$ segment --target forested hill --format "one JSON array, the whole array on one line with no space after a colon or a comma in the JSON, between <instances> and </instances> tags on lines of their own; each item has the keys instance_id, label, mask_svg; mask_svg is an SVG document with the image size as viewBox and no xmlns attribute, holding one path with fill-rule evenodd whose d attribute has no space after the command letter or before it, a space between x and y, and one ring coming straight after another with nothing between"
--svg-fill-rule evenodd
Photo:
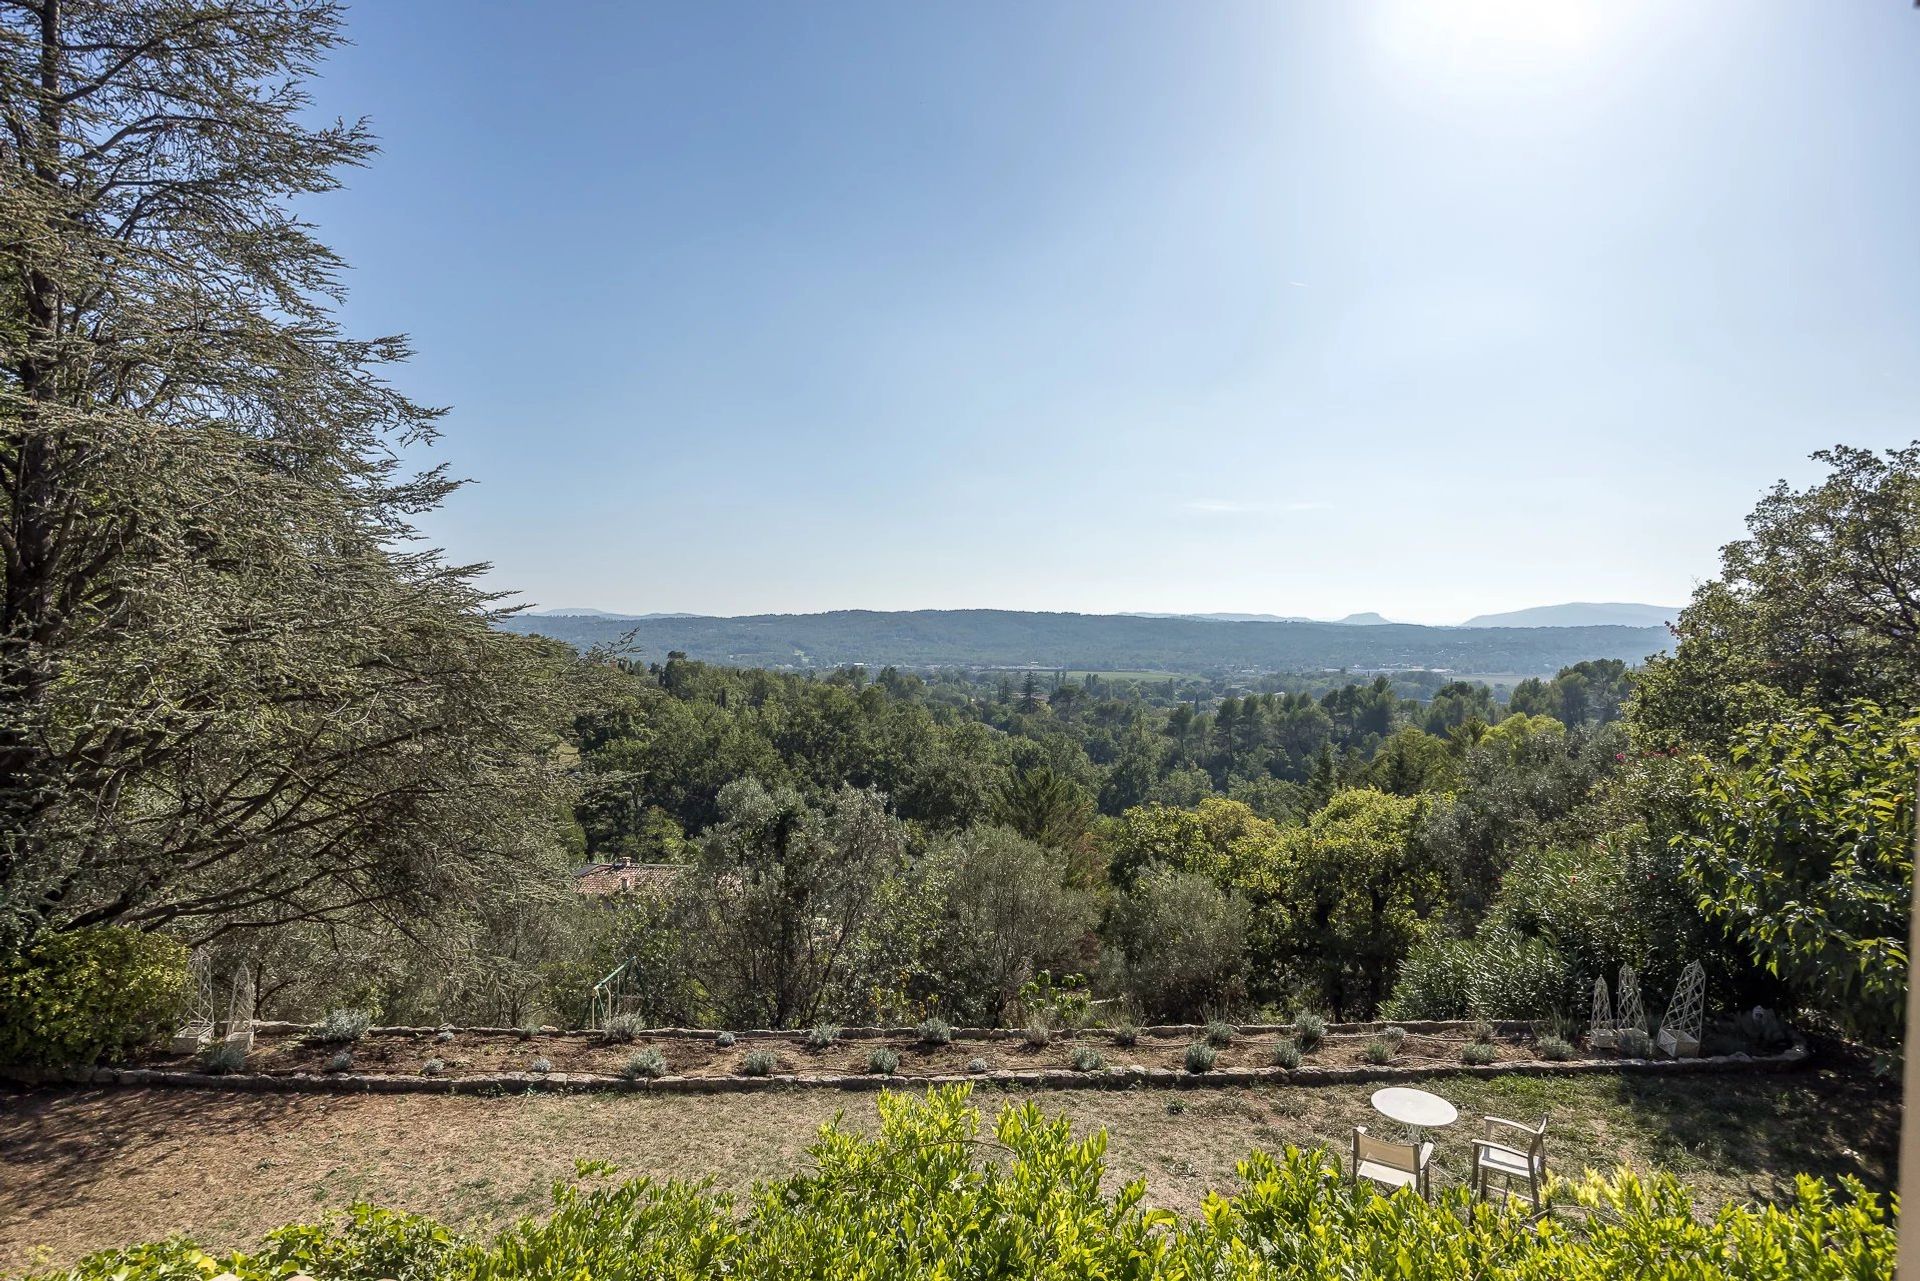
<instances>
[{"instance_id":1,"label":"forested hill","mask_svg":"<svg viewBox=\"0 0 1920 1281\"><path fill-rule=\"evenodd\" d=\"M638 657L657 659L676 649L698 660L742 666L828 668L857 662L871 666L1034 665L1072 669L1195 672L1222 670L1310 671L1331 668L1442 668L1460 672L1542 674L1588 659L1617 658L1634 664L1668 647L1669 634L1661 627L1450 628L1395 624L1362 627L1320 622L1235 622L991 610L837 611L817 614L623 619L594 616L516 616L502 624L516 631L540 633L583 648L614 644L629 635Z\"/></svg>"}]
</instances>

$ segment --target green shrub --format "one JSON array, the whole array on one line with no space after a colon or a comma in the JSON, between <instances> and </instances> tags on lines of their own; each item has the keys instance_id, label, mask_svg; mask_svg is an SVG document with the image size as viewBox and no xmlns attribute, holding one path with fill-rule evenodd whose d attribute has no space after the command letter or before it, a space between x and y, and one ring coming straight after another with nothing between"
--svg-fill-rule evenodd
<instances>
[{"instance_id":1,"label":"green shrub","mask_svg":"<svg viewBox=\"0 0 1920 1281\"><path fill-rule=\"evenodd\" d=\"M444 1044L451 1043L455 1038L455 1033L450 1029L443 1028L436 1033L435 1038L436 1043Z\"/></svg>"},{"instance_id":2,"label":"green shrub","mask_svg":"<svg viewBox=\"0 0 1920 1281\"><path fill-rule=\"evenodd\" d=\"M929 1017L921 1022L916 1029L917 1038L923 1044L949 1044L953 1038L953 1030L948 1023L936 1017Z\"/></svg>"},{"instance_id":3,"label":"green shrub","mask_svg":"<svg viewBox=\"0 0 1920 1281\"><path fill-rule=\"evenodd\" d=\"M1653 1047L1652 1040L1648 1033L1638 1028L1628 1028L1618 1032L1617 1047L1620 1057L1631 1059L1644 1059L1652 1057Z\"/></svg>"},{"instance_id":4,"label":"green shrub","mask_svg":"<svg viewBox=\"0 0 1920 1281\"><path fill-rule=\"evenodd\" d=\"M364 1036L371 1023L371 1014L365 1010L335 1009L328 1014L313 1034L316 1041L334 1044L355 1042Z\"/></svg>"},{"instance_id":5,"label":"green shrub","mask_svg":"<svg viewBox=\"0 0 1920 1281\"><path fill-rule=\"evenodd\" d=\"M1318 1013L1306 1012L1296 1016L1294 1027L1296 1041L1303 1051L1310 1052L1318 1048L1325 1039L1327 1024L1326 1019Z\"/></svg>"},{"instance_id":6,"label":"green shrub","mask_svg":"<svg viewBox=\"0 0 1920 1281\"><path fill-rule=\"evenodd\" d=\"M92 1063L165 1034L178 1024L187 984L187 950L172 939L120 928L106 927L42 935L20 952L0 952L0 1065L45 1067Z\"/></svg>"},{"instance_id":7,"label":"green shrub","mask_svg":"<svg viewBox=\"0 0 1920 1281\"><path fill-rule=\"evenodd\" d=\"M976 1057L968 1061L967 1072L975 1074L987 1073L991 1068L987 1060L981 1057Z\"/></svg>"},{"instance_id":8,"label":"green shrub","mask_svg":"<svg viewBox=\"0 0 1920 1281\"><path fill-rule=\"evenodd\" d=\"M622 1066L621 1075L628 1079L653 1079L666 1074L667 1066L663 1056L657 1048L649 1047L630 1056Z\"/></svg>"},{"instance_id":9,"label":"green shrub","mask_svg":"<svg viewBox=\"0 0 1920 1281\"><path fill-rule=\"evenodd\" d=\"M1567 1003L1574 986L1566 961L1547 941L1492 924L1472 939L1427 938L1415 946L1402 962L1393 992L1381 1009L1382 1016L1391 1019L1541 1019Z\"/></svg>"},{"instance_id":10,"label":"green shrub","mask_svg":"<svg viewBox=\"0 0 1920 1281\"><path fill-rule=\"evenodd\" d=\"M1299 1067L1302 1060L1301 1050L1294 1040L1280 1039L1274 1046L1272 1057L1274 1065L1289 1070Z\"/></svg>"},{"instance_id":11,"label":"green shrub","mask_svg":"<svg viewBox=\"0 0 1920 1281\"><path fill-rule=\"evenodd\" d=\"M1461 1059L1464 1064L1478 1066L1488 1065L1495 1061L1497 1053L1493 1045L1476 1041L1466 1044L1461 1050Z\"/></svg>"},{"instance_id":12,"label":"green shrub","mask_svg":"<svg viewBox=\"0 0 1920 1281\"><path fill-rule=\"evenodd\" d=\"M1369 1040L1363 1048L1363 1056L1368 1063L1376 1065L1383 1065L1391 1062L1395 1055L1397 1048L1396 1044L1383 1037L1374 1037Z\"/></svg>"},{"instance_id":13,"label":"green shrub","mask_svg":"<svg viewBox=\"0 0 1920 1281\"><path fill-rule=\"evenodd\" d=\"M807 1030L802 1037L803 1043L807 1048L815 1050L826 1050L839 1040L842 1030L839 1026L828 1024L819 1024Z\"/></svg>"},{"instance_id":14,"label":"green shrub","mask_svg":"<svg viewBox=\"0 0 1920 1281\"><path fill-rule=\"evenodd\" d=\"M1186 1071L1190 1073L1199 1074L1211 1071L1215 1065L1217 1054L1216 1048L1205 1041L1190 1043L1185 1052L1184 1063Z\"/></svg>"},{"instance_id":15,"label":"green shrub","mask_svg":"<svg viewBox=\"0 0 1920 1281\"><path fill-rule=\"evenodd\" d=\"M446 1066L443 1060L436 1058L430 1058L422 1064L421 1075L429 1077L437 1077L444 1073Z\"/></svg>"},{"instance_id":16,"label":"green shrub","mask_svg":"<svg viewBox=\"0 0 1920 1281\"><path fill-rule=\"evenodd\" d=\"M550 1073L553 1067L550 1059L543 1056L534 1058L528 1067L532 1073L544 1075Z\"/></svg>"},{"instance_id":17,"label":"green shrub","mask_svg":"<svg viewBox=\"0 0 1920 1281\"><path fill-rule=\"evenodd\" d=\"M1476 1043L1490 1045L1495 1043L1496 1037L1493 1025L1485 1020L1478 1020L1472 1024L1469 1030L1470 1039Z\"/></svg>"},{"instance_id":18,"label":"green shrub","mask_svg":"<svg viewBox=\"0 0 1920 1281\"><path fill-rule=\"evenodd\" d=\"M1781 708L1736 733L1725 765L1699 760L1678 847L1685 852L1684 875L1701 908L1769 972L1783 980L1801 1005L1833 1019L1849 1037L1897 1054L1903 1038L1909 979L1908 939L1914 874L1915 825L1914 780L1920 768L1920 718L1908 707L1883 708L1860 699L1841 709ZM1909 472L1897 518L1910 522L1916 486ZM1906 577L1901 594L1911 593L1913 561L1872 572ZM1898 643L1912 672L1912 618L1900 623L1908 639Z\"/></svg>"},{"instance_id":19,"label":"green shrub","mask_svg":"<svg viewBox=\"0 0 1920 1281\"><path fill-rule=\"evenodd\" d=\"M602 1038L609 1043L632 1043L644 1028L644 1020L636 1013L619 1013L608 1018L601 1030Z\"/></svg>"},{"instance_id":20,"label":"green shrub","mask_svg":"<svg viewBox=\"0 0 1920 1281\"><path fill-rule=\"evenodd\" d=\"M1238 1030L1235 1026L1218 1020L1207 1022L1204 1031L1204 1040L1211 1046L1217 1049L1223 1049L1230 1046L1237 1035Z\"/></svg>"},{"instance_id":21,"label":"green shrub","mask_svg":"<svg viewBox=\"0 0 1920 1281\"><path fill-rule=\"evenodd\" d=\"M763 1077L771 1075L777 1067L778 1063L775 1053L766 1049L756 1049L745 1054L741 1062L740 1070L742 1074L754 1077Z\"/></svg>"},{"instance_id":22,"label":"green shrub","mask_svg":"<svg viewBox=\"0 0 1920 1281\"><path fill-rule=\"evenodd\" d=\"M732 1048L736 1043L736 1035L730 1031L720 1031L715 1038L715 1045L720 1048Z\"/></svg>"},{"instance_id":23,"label":"green shrub","mask_svg":"<svg viewBox=\"0 0 1920 1281\"><path fill-rule=\"evenodd\" d=\"M1105 1059L1093 1046L1083 1045L1075 1048L1071 1056L1071 1064L1075 1071L1092 1072L1105 1068Z\"/></svg>"},{"instance_id":24,"label":"green shrub","mask_svg":"<svg viewBox=\"0 0 1920 1281\"><path fill-rule=\"evenodd\" d=\"M1575 1047L1566 1039L1555 1036L1548 1036L1537 1040L1535 1047L1537 1056L1541 1059L1551 1061L1564 1061L1572 1059L1575 1054Z\"/></svg>"},{"instance_id":25,"label":"green shrub","mask_svg":"<svg viewBox=\"0 0 1920 1281\"><path fill-rule=\"evenodd\" d=\"M350 1050L343 1049L336 1052L329 1057L324 1066L324 1071L328 1073L342 1073L351 1071L353 1067L353 1056Z\"/></svg>"},{"instance_id":26,"label":"green shrub","mask_svg":"<svg viewBox=\"0 0 1920 1281\"><path fill-rule=\"evenodd\" d=\"M1133 1047L1137 1044L1140 1034L1140 1029L1133 1025L1121 1025L1113 1030L1112 1037L1116 1046L1127 1048Z\"/></svg>"},{"instance_id":27,"label":"green shrub","mask_svg":"<svg viewBox=\"0 0 1920 1281\"><path fill-rule=\"evenodd\" d=\"M248 1055L248 1049L242 1042L221 1040L206 1046L198 1055L197 1064L201 1072L220 1075L238 1072L244 1068Z\"/></svg>"},{"instance_id":28,"label":"green shrub","mask_svg":"<svg viewBox=\"0 0 1920 1281\"><path fill-rule=\"evenodd\" d=\"M1044 1020L1036 1019L1028 1022L1022 1031L1022 1038L1025 1044L1031 1048L1043 1048L1051 1044L1052 1034L1050 1027Z\"/></svg>"},{"instance_id":29,"label":"green shrub","mask_svg":"<svg viewBox=\"0 0 1920 1281\"><path fill-rule=\"evenodd\" d=\"M1236 1008L1245 1002L1247 994L1249 909L1243 897L1226 892L1208 875L1161 866L1142 874L1129 892L1119 897L1113 906L1112 933L1123 983L1147 1018L1157 1021L1184 1021L1200 1011Z\"/></svg>"},{"instance_id":30,"label":"green shrub","mask_svg":"<svg viewBox=\"0 0 1920 1281\"><path fill-rule=\"evenodd\" d=\"M1392 1045L1396 1051L1402 1046L1408 1034L1404 1027L1394 1025L1382 1028L1378 1035Z\"/></svg>"},{"instance_id":31,"label":"green shrub","mask_svg":"<svg viewBox=\"0 0 1920 1281\"><path fill-rule=\"evenodd\" d=\"M490 1239L464 1236L423 1216L359 1206L320 1225L280 1228L252 1254L211 1257L183 1238L95 1254L48 1281L178 1281L228 1269L241 1281L274 1281L294 1273L344 1279L539 1281L544 1278L672 1276L791 1277L861 1276L886 1281L933 1275L1005 1281L1039 1275L1110 1276L1155 1281L1200 1277L1340 1277L1363 1281L1418 1275L1429 1281L1607 1281L1614 1278L1742 1277L1755 1281L1856 1281L1893 1275L1897 1238L1887 1201L1849 1178L1837 1186L1803 1176L1784 1205L1734 1206L1702 1219L1689 1189L1670 1176L1588 1175L1565 1192L1580 1212L1542 1226L1517 1207L1470 1207L1464 1187L1429 1202L1414 1196L1380 1197L1347 1181L1335 1156L1319 1151L1256 1152L1239 1165L1235 1191L1192 1218L1153 1209L1135 1184L1106 1190L1105 1133L1076 1137L1067 1118L1046 1116L1032 1101L1008 1105L985 1131L965 1085L917 1095L883 1093L875 1136L837 1122L822 1130L800 1172L772 1180L744 1204L705 1185L669 1181L558 1185L549 1217L522 1219Z\"/></svg>"},{"instance_id":32,"label":"green shrub","mask_svg":"<svg viewBox=\"0 0 1920 1281\"><path fill-rule=\"evenodd\" d=\"M873 1049L868 1056L867 1069L869 1073L879 1075L892 1075L897 1072L899 1061L898 1054L892 1049L884 1046Z\"/></svg>"}]
</instances>

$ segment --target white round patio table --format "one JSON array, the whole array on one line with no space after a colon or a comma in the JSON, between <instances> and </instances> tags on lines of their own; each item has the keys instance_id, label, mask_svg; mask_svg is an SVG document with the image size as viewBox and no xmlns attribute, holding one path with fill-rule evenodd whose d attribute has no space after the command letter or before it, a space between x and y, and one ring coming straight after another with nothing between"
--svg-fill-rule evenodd
<instances>
[{"instance_id":1,"label":"white round patio table","mask_svg":"<svg viewBox=\"0 0 1920 1281\"><path fill-rule=\"evenodd\" d=\"M1386 1117L1409 1128L1414 1143L1421 1143L1425 1129L1448 1126L1458 1119L1458 1109L1445 1099L1426 1091L1405 1087L1387 1087L1376 1091L1371 1097L1372 1107Z\"/></svg>"}]
</instances>

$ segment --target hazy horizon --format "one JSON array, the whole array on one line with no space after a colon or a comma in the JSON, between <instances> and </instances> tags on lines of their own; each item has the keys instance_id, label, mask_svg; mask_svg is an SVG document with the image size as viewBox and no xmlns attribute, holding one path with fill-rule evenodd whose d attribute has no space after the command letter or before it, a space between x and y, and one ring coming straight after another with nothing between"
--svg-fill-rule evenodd
<instances>
[{"instance_id":1,"label":"hazy horizon","mask_svg":"<svg viewBox=\"0 0 1920 1281\"><path fill-rule=\"evenodd\" d=\"M1065 613L1078 615L1186 619L1209 619L1229 615L1259 615L1243 621L1304 621L1340 624L1350 617L1383 616L1387 623L1439 627L1465 627L1473 618L1516 611L1485 611L1455 619L1424 619L1399 616L1386 610L1360 610L1337 618L1316 617L1272 611L1202 609L1193 611L1024 609L987 604L973 605L911 606L879 610L855 606L797 610L741 610L721 615L669 608L625 610L588 605L554 605L527 601L522 608L533 616L605 616L615 618L671 617L676 616L733 618L851 612L909 613L914 612L986 612ZM1539 606L1647 607L1672 610L1676 615L1684 604L1665 606L1647 602L1541 602Z\"/></svg>"},{"instance_id":2,"label":"hazy horizon","mask_svg":"<svg viewBox=\"0 0 1920 1281\"><path fill-rule=\"evenodd\" d=\"M355 268L346 320L356 333L409 331L419 354L396 380L419 398L454 407L433 460L477 481L424 523L455 561L493 561L490 584L527 600L627 612L741 613L978 607L1089 612L1380 614L1428 623L1571 600L1684 602L1770 483L1812 479L1811 450L1840 442L1881 449L1916 435L1920 190L1910 159L1920 35L1909 6L1468 0L1450 4L1037 7L552 7L425 0L353 9L351 37L316 85L316 112L370 115L386 154L304 210Z\"/></svg>"}]
</instances>

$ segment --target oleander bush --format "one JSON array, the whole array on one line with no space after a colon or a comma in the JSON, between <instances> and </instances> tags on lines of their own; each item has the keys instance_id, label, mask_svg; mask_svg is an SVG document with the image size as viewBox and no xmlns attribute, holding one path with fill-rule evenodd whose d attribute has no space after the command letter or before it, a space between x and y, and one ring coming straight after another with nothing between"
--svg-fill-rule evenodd
<instances>
[{"instance_id":1,"label":"oleander bush","mask_svg":"<svg viewBox=\"0 0 1920 1281\"><path fill-rule=\"evenodd\" d=\"M102 927L62 933L47 933L21 949L0 949L0 1064L40 1067L90 1063L166 1034L180 1015L187 984L187 949L174 940L128 929Z\"/></svg>"},{"instance_id":2,"label":"oleander bush","mask_svg":"<svg viewBox=\"0 0 1920 1281\"><path fill-rule=\"evenodd\" d=\"M355 1281L553 1281L573 1277L861 1278L889 1281L941 1276L989 1281L1097 1276L1163 1281L1197 1278L1342 1278L1351 1281L1596 1281L1733 1277L1749 1281L1856 1281L1893 1275L1896 1234L1887 1202L1849 1178L1836 1186L1803 1175L1786 1205L1730 1207L1707 1219L1696 1215L1690 1190L1671 1176L1588 1175L1559 1194L1577 1210L1538 1225L1519 1208L1475 1203L1458 1187L1431 1203L1406 1193L1388 1197L1349 1183L1330 1154L1293 1149L1240 1162L1236 1195L1212 1197L1194 1218L1148 1207L1139 1180L1104 1192L1106 1134L1074 1139L1067 1117L1045 1115L1034 1102L1003 1108L987 1137L965 1085L918 1096L886 1093L879 1098L880 1133L872 1138L836 1123L821 1130L804 1169L737 1199L704 1183L606 1180L612 1167L583 1164L578 1181L557 1185L549 1217L522 1220L491 1238L463 1235L424 1216L360 1205L321 1224L281 1228L252 1253L214 1258L184 1239L95 1254L44 1281L194 1281L227 1270L240 1281L279 1281L293 1273Z\"/></svg>"}]
</instances>

